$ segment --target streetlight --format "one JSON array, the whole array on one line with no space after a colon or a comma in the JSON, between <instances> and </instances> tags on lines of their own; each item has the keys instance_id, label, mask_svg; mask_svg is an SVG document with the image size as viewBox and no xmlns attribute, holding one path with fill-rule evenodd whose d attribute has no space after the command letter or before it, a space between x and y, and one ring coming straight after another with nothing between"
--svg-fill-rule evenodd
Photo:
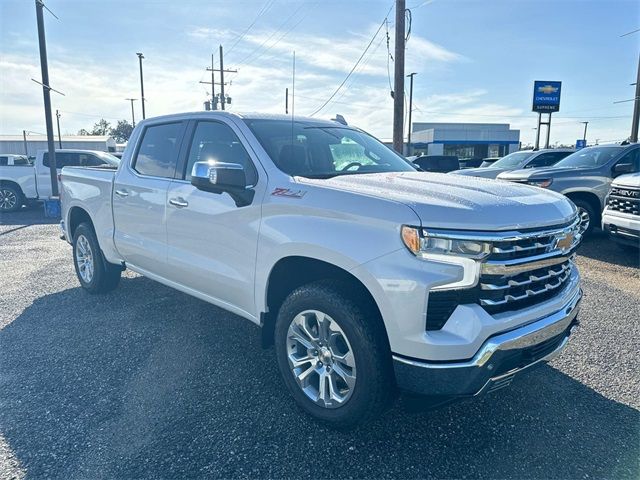
<instances>
[{"instance_id":1,"label":"streetlight","mask_svg":"<svg viewBox=\"0 0 640 480\"><path fill-rule=\"evenodd\" d=\"M144 57L143 53L137 52L139 53L136 53L139 59L140 81L141 93L142 115L143 119L145 119L146 118L145 113L145 104L144 93L143 74L142 61Z\"/></svg>"},{"instance_id":2,"label":"streetlight","mask_svg":"<svg viewBox=\"0 0 640 480\"><path fill-rule=\"evenodd\" d=\"M135 119L134 110L134 106L133 102L137 100L136 98L128 98L124 99L131 102L132 123L132 126L135 127Z\"/></svg>"},{"instance_id":3,"label":"streetlight","mask_svg":"<svg viewBox=\"0 0 640 480\"><path fill-rule=\"evenodd\" d=\"M411 150L411 137L412 123L411 125L412 119L412 106L413 84L413 77L418 73L413 72L407 75L407 77L410 77L410 97L409 101L408 122L408 136L407 155L411 155L412 151Z\"/></svg>"}]
</instances>

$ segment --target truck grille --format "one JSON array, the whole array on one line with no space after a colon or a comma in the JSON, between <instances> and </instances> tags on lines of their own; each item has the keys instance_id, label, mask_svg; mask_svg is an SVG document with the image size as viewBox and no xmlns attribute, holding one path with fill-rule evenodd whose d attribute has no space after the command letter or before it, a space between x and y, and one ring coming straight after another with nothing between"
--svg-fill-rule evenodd
<instances>
[{"instance_id":1,"label":"truck grille","mask_svg":"<svg viewBox=\"0 0 640 480\"><path fill-rule=\"evenodd\" d=\"M428 298L428 307L426 325L426 330L438 330L442 328L457 306L465 304L478 304L490 314L521 310L546 301L561 293L567 285L574 267L575 250L581 239L578 229L579 221L574 221L570 225L538 232L515 233L504 238L491 237L492 245L491 252L481 265L479 280L475 287L466 289L431 291Z\"/></svg>"},{"instance_id":2,"label":"truck grille","mask_svg":"<svg viewBox=\"0 0 640 480\"><path fill-rule=\"evenodd\" d=\"M636 215L640 215L640 190L632 188L623 188L613 187L610 192L608 202L608 209Z\"/></svg>"}]
</instances>

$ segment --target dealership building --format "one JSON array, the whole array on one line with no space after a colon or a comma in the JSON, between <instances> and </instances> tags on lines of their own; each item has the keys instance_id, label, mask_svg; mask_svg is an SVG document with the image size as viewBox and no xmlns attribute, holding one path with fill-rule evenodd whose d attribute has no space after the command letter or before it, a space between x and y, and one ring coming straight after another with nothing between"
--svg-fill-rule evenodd
<instances>
[{"instance_id":1,"label":"dealership building","mask_svg":"<svg viewBox=\"0 0 640 480\"><path fill-rule=\"evenodd\" d=\"M414 122L412 126L411 143L410 153L415 155L422 153L430 155L454 155L460 158L477 158L500 157L519 149L520 145L520 131L511 129L509 124L477 123L436 123Z\"/></svg>"}]
</instances>

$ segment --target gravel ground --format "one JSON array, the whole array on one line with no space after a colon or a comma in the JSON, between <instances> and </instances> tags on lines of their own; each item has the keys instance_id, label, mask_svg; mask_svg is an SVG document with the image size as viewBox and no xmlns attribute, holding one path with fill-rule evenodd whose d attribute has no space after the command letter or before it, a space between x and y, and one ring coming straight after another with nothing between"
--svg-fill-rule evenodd
<instances>
[{"instance_id":1,"label":"gravel ground","mask_svg":"<svg viewBox=\"0 0 640 480\"><path fill-rule=\"evenodd\" d=\"M347 433L326 430L296 410L278 378L272 350L261 350L257 327L231 314L127 271L118 290L104 296L89 296L80 289L73 270L70 246L59 240L57 224L47 224L36 209L0 217L0 267L3 289L0 298L0 478L192 478L196 477L255 478L416 478L420 477L549 478L638 478L640 474L640 377L638 367L640 320L640 281L637 255L623 251L599 234L582 245L578 262L584 277L585 298L580 318L581 326L563 354L551 363L516 378L509 388L483 397L435 409L404 396L380 420Z\"/></svg>"}]
</instances>

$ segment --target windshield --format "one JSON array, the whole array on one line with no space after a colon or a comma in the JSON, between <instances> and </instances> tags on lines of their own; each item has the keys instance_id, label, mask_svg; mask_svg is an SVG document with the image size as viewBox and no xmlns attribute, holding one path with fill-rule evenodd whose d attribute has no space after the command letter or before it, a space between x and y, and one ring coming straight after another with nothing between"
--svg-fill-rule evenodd
<instances>
[{"instance_id":1,"label":"windshield","mask_svg":"<svg viewBox=\"0 0 640 480\"><path fill-rule=\"evenodd\" d=\"M494 162L490 167L505 168L516 167L533 155L536 152L530 151L524 152L516 152L509 154Z\"/></svg>"},{"instance_id":2,"label":"windshield","mask_svg":"<svg viewBox=\"0 0 640 480\"><path fill-rule=\"evenodd\" d=\"M599 147L594 147L584 148L566 157L562 160L554 165L554 167L593 168L603 166L610 160L619 154L625 147Z\"/></svg>"},{"instance_id":3,"label":"windshield","mask_svg":"<svg viewBox=\"0 0 640 480\"><path fill-rule=\"evenodd\" d=\"M408 171L416 171L406 160L368 134L351 128L322 126L301 122L293 122L285 120L246 119L245 121L262 146L279 169L292 176L302 176L310 178L328 178L340 175Z\"/></svg>"}]
</instances>

